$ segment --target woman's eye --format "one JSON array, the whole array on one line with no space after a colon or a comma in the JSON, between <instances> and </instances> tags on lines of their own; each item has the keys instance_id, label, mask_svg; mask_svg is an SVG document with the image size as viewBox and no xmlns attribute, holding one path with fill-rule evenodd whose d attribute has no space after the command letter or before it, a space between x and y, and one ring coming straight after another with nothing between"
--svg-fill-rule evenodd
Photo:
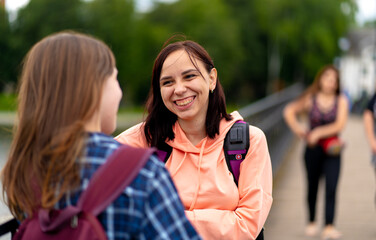
<instances>
[{"instance_id":1,"label":"woman's eye","mask_svg":"<svg viewBox=\"0 0 376 240\"><path fill-rule=\"evenodd\" d=\"M185 76L186 79L190 79L196 77L196 75L194 74L189 74Z\"/></svg>"},{"instance_id":2,"label":"woman's eye","mask_svg":"<svg viewBox=\"0 0 376 240\"><path fill-rule=\"evenodd\" d=\"M173 82L169 80L165 80L161 82L161 86L166 86L172 83Z\"/></svg>"}]
</instances>

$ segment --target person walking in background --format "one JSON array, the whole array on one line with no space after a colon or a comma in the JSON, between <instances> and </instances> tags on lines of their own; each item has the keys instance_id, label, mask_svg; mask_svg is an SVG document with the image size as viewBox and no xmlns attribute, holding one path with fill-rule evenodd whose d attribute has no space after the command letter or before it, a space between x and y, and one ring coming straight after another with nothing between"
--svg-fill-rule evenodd
<instances>
[{"instance_id":1,"label":"person walking in background","mask_svg":"<svg viewBox=\"0 0 376 240\"><path fill-rule=\"evenodd\" d=\"M338 137L346 123L348 115L348 102L345 96L340 93L340 82L338 70L333 65L329 65L322 68L318 73L314 81L308 89L299 97L287 105L284 110L284 117L288 125L294 133L301 139L306 142L306 146L304 156L307 180L307 199L309 214L308 224L305 230L306 236L314 236L318 234L318 227L316 223L316 204L319 181L323 174L325 177L325 226L321 236L325 239L336 239L340 238L342 234L334 227L336 193L340 170L342 141ZM309 126L308 130L298 119L298 114L303 113L308 114Z\"/></svg>"},{"instance_id":2,"label":"person walking in background","mask_svg":"<svg viewBox=\"0 0 376 240\"><path fill-rule=\"evenodd\" d=\"M218 79L218 73L210 56L202 46L193 41L186 40L171 43L161 50L154 63L151 87L147 103L148 116L145 121L127 130L116 137L117 141L135 146L144 147L154 146L161 150L170 149L170 154L165 165L170 172L175 183L189 219L204 239L256 239L262 229L270 210L272 203L272 168L265 135L261 130L253 126L249 126L249 149L240 167L240 174L237 186L226 162L223 148L226 135L235 122L243 119L237 111L230 114L226 112L225 96L221 85Z\"/></svg>"},{"instance_id":3,"label":"person walking in background","mask_svg":"<svg viewBox=\"0 0 376 240\"><path fill-rule=\"evenodd\" d=\"M371 158L371 162L374 168L376 174L376 130L375 126L376 116L376 92L369 101L366 108L363 113L363 120L366 133L368 142L371 148L372 157ZM376 203L376 194L375 196L375 205Z\"/></svg>"},{"instance_id":4,"label":"person walking in background","mask_svg":"<svg viewBox=\"0 0 376 240\"><path fill-rule=\"evenodd\" d=\"M33 46L25 58L20 84L18 111L19 119L10 149L10 154L2 173L3 194L12 213L20 221L32 217L36 209L61 209L71 205L76 205L78 198L85 189L94 173L121 144L108 135L115 130L117 113L122 94L117 78L117 71L113 53L104 43L90 36L72 32L61 32L44 38ZM201 239L185 215L184 209L168 172L156 156L152 155L131 183L98 217L109 239Z\"/></svg>"}]
</instances>

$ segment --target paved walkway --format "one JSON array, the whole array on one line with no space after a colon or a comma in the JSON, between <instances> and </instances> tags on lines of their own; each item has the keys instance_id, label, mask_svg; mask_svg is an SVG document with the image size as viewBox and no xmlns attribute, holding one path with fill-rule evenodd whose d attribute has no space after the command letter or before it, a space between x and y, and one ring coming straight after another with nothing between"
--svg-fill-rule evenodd
<instances>
[{"instance_id":1,"label":"paved walkway","mask_svg":"<svg viewBox=\"0 0 376 240\"><path fill-rule=\"evenodd\" d=\"M370 164L370 154L369 147L367 143L361 117L357 116L351 116L349 120L342 136L346 143L346 147L343 154L340 179L338 189L336 215L335 223L337 227L343 234L342 240L376 240L376 208L374 203L375 191L375 175L373 169ZM320 237L305 237L304 232L307 216L307 211L305 205L305 173L302 159L303 149L303 145L301 141L296 140L287 156L280 170L274 180L274 202L265 227L265 239L270 240L289 240L320 239ZM317 217L318 222L322 227L324 206L323 204L324 192L320 191L318 196ZM321 185L319 189L323 190L325 186Z\"/></svg>"}]
</instances>

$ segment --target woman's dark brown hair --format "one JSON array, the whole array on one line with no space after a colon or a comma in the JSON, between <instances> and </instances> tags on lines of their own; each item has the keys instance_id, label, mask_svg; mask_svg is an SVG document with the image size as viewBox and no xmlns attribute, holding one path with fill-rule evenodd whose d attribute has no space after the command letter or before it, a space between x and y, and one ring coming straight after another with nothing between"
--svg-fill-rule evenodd
<instances>
[{"instance_id":1,"label":"woman's dark brown hair","mask_svg":"<svg viewBox=\"0 0 376 240\"><path fill-rule=\"evenodd\" d=\"M52 208L65 192L79 184L79 174L77 160L83 152L86 136L85 125L99 109L101 94L106 79L113 73L115 66L115 60L111 51L103 42L86 35L70 32L63 32L46 37L34 45L24 60L18 96L18 121L13 138L8 159L2 173L3 195L13 215L22 220L26 214L29 218L37 207Z\"/></svg>"},{"instance_id":2,"label":"woman's dark brown hair","mask_svg":"<svg viewBox=\"0 0 376 240\"><path fill-rule=\"evenodd\" d=\"M205 70L209 73L212 68L214 68L214 64L211 58L205 49L198 43L188 40L171 43L163 48L155 60L153 68L151 87L146 105L148 112L144 127L144 131L146 139L149 145L162 149L165 142L174 138L173 126L177 120L177 116L166 108L161 97L160 84L160 77L163 64L167 57L173 52L180 50L186 51L192 63L198 71L199 69L195 60L201 61L205 65ZM213 93L209 93L209 101L206 119L206 133L210 138L214 138L219 132L219 124L221 119L224 118L228 121L233 118L226 111L226 105L224 92L217 76L216 83L216 87Z\"/></svg>"}]
</instances>

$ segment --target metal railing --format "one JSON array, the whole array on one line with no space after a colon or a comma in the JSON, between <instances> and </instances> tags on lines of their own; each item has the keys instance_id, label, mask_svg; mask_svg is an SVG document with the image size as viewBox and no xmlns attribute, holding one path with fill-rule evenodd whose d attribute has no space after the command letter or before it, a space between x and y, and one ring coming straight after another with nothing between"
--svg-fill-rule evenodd
<instances>
[{"instance_id":1,"label":"metal railing","mask_svg":"<svg viewBox=\"0 0 376 240\"><path fill-rule=\"evenodd\" d=\"M289 148L293 137L292 133L286 124L283 118L283 110L286 104L301 94L303 90L303 84L297 83L283 90L268 96L243 108L239 110L239 112L247 122L261 129L265 133L272 162L273 174L277 172L287 151Z\"/></svg>"}]
</instances>

